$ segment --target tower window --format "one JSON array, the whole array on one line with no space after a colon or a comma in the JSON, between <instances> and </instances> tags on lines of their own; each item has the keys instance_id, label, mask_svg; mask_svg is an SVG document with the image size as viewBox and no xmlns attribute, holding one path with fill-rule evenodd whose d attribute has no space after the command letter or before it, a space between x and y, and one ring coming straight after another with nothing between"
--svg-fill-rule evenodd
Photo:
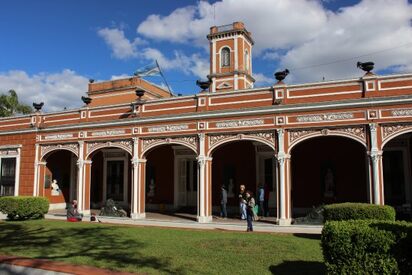
<instances>
[{"instance_id":1,"label":"tower window","mask_svg":"<svg viewBox=\"0 0 412 275\"><path fill-rule=\"evenodd\" d=\"M247 50L246 49L244 56L245 70L249 70L249 54Z\"/></svg>"},{"instance_id":2,"label":"tower window","mask_svg":"<svg viewBox=\"0 0 412 275\"><path fill-rule=\"evenodd\" d=\"M226 67L230 66L230 49L226 47L221 50L221 67Z\"/></svg>"}]
</instances>

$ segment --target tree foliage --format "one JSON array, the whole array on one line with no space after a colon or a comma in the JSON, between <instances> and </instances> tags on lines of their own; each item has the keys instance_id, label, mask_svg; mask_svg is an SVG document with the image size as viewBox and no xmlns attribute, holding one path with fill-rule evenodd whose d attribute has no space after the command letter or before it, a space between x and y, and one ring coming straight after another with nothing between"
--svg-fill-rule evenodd
<instances>
[{"instance_id":1,"label":"tree foliage","mask_svg":"<svg viewBox=\"0 0 412 275\"><path fill-rule=\"evenodd\" d=\"M14 90L10 90L9 89L8 94L1 94L0 97L0 117L5 117L12 116L18 114L27 114L32 112L32 108L30 106L20 103L19 102L17 94Z\"/></svg>"}]
</instances>

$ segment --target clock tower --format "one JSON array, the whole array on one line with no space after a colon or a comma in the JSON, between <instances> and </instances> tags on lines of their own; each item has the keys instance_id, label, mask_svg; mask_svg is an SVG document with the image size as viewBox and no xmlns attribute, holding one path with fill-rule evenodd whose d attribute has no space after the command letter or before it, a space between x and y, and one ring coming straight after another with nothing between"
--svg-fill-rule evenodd
<instances>
[{"instance_id":1,"label":"clock tower","mask_svg":"<svg viewBox=\"0 0 412 275\"><path fill-rule=\"evenodd\" d=\"M215 92L232 91L244 89L253 88L255 80L252 76L252 49L254 42L251 37L251 33L246 30L244 24L241 22L234 22L233 24L220 26L214 26L210 28L210 33L207 37L210 42L210 73L209 77L213 81L210 88L211 92Z\"/></svg>"}]
</instances>

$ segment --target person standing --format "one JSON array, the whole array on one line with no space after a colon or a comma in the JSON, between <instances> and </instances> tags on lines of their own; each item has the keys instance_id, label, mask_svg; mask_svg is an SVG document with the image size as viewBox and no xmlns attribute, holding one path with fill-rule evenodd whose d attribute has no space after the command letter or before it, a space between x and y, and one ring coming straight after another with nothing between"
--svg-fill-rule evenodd
<instances>
[{"instance_id":1,"label":"person standing","mask_svg":"<svg viewBox=\"0 0 412 275\"><path fill-rule=\"evenodd\" d=\"M245 185L240 185L239 201L240 213L240 217L243 221L244 220L247 218L246 207L246 198L245 189Z\"/></svg>"},{"instance_id":2,"label":"person standing","mask_svg":"<svg viewBox=\"0 0 412 275\"><path fill-rule=\"evenodd\" d=\"M258 188L258 194L259 212L259 216L262 217L264 216L266 212L265 203L265 192L264 187L261 183Z\"/></svg>"},{"instance_id":3,"label":"person standing","mask_svg":"<svg viewBox=\"0 0 412 275\"><path fill-rule=\"evenodd\" d=\"M254 214L253 209L255 205L255 201L253 197L253 193L250 191L246 191L246 203L247 207L246 211L247 215L247 232L253 232L253 225L252 220L253 222Z\"/></svg>"},{"instance_id":4,"label":"person standing","mask_svg":"<svg viewBox=\"0 0 412 275\"><path fill-rule=\"evenodd\" d=\"M222 185L221 190L221 216L223 219L227 219L227 195L228 197L227 191L224 185Z\"/></svg>"}]
</instances>

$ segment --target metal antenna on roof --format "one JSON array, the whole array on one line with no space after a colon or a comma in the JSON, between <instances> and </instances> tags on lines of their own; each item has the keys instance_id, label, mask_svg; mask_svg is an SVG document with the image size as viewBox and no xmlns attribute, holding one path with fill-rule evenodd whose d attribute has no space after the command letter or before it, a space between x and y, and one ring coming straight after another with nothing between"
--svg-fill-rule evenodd
<instances>
[{"instance_id":1,"label":"metal antenna on roof","mask_svg":"<svg viewBox=\"0 0 412 275\"><path fill-rule=\"evenodd\" d=\"M172 92L168 83L159 65L157 60L155 60L156 66L158 67L159 71L159 73L163 79L168 89L169 93L173 96L175 96Z\"/></svg>"}]
</instances>

